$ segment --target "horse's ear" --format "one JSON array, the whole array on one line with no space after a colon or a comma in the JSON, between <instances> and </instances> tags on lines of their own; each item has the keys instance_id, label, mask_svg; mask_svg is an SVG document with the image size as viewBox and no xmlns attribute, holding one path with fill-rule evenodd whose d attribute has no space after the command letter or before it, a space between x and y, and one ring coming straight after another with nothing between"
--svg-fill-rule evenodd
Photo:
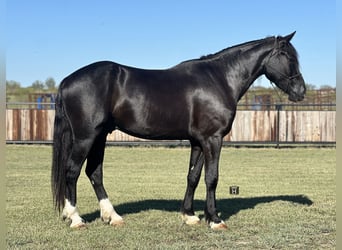
<instances>
[{"instance_id":1,"label":"horse's ear","mask_svg":"<svg viewBox=\"0 0 342 250\"><path fill-rule=\"evenodd\" d=\"M296 31L294 31L294 32L282 38L288 42L290 42L290 41L293 37L295 35Z\"/></svg>"},{"instance_id":2,"label":"horse's ear","mask_svg":"<svg viewBox=\"0 0 342 250\"><path fill-rule=\"evenodd\" d=\"M287 45L293 37L295 35L296 31L294 31L294 32L284 37L280 36L276 37L276 43L278 44L278 48L282 48L286 46L287 46Z\"/></svg>"}]
</instances>

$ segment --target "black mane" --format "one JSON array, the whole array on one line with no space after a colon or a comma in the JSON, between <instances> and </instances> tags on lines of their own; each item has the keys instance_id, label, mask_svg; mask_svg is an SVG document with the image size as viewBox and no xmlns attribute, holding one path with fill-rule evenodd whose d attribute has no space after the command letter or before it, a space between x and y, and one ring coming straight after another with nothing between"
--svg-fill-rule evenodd
<instances>
[{"instance_id":1,"label":"black mane","mask_svg":"<svg viewBox=\"0 0 342 250\"><path fill-rule=\"evenodd\" d=\"M236 45L223 49L213 54L204 55L202 56L198 59L196 60L204 60L216 58L224 54L225 55L229 53L230 54L235 54L236 52L240 52L245 51L256 45L263 43L272 39L275 39L275 37L267 37L267 38L251 41Z\"/></svg>"},{"instance_id":2,"label":"black mane","mask_svg":"<svg viewBox=\"0 0 342 250\"><path fill-rule=\"evenodd\" d=\"M187 60L180 63L179 65L182 64L191 62L200 61L212 60L217 59L224 55L229 55L233 57L231 58L235 58L240 53L250 49L255 46L260 44L260 45L270 41L273 40L273 43L275 38L274 36L272 37L267 37L263 39L255 40L232 46L221 50L215 53L201 56L200 58Z\"/></svg>"}]
</instances>

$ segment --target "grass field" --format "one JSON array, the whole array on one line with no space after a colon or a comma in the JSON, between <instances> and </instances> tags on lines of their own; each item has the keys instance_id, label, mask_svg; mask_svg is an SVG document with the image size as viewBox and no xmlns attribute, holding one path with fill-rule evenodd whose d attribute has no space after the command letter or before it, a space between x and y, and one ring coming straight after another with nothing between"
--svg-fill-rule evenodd
<instances>
[{"instance_id":1,"label":"grass field","mask_svg":"<svg viewBox=\"0 0 342 250\"><path fill-rule=\"evenodd\" d=\"M7 145L6 150L6 174L7 200L6 205L7 249L274 249L336 249L336 149L303 148L297 149L280 149L223 148L220 163L220 178L217 190L218 208L222 217L228 226L228 230L216 232L209 229L203 220L199 226L190 227L181 222L179 209L185 190L189 152L189 148L132 148L108 147L105 156L104 181L108 193L116 209L124 217L126 225L116 228L103 224L99 217L99 209L95 195L83 170L78 183L78 205L81 215L88 221L86 230L73 230L54 212L50 188L51 146L21 146ZM203 175L195 197L195 206L196 214L203 218L205 188ZM241 194L234 196L229 194L229 185L239 185Z\"/></svg>"}]
</instances>

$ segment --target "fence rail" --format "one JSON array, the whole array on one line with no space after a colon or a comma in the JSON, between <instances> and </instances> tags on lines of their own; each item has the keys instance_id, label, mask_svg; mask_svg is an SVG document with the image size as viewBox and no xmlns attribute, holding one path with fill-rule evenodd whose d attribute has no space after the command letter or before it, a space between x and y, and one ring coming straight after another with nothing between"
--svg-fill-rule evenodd
<instances>
[{"instance_id":1,"label":"fence rail","mask_svg":"<svg viewBox=\"0 0 342 250\"><path fill-rule=\"evenodd\" d=\"M239 144L243 143L248 144L258 143L273 144L277 145L295 143L336 144L336 105L326 105L315 110L308 106L303 110L303 105L299 111L297 105L283 105L276 105L275 109L271 110L267 109L266 110L251 108L247 110L238 110L236 116L231 132L224 139L224 144ZM53 128L55 111L51 109L36 109L30 108L26 109L16 108L6 109L6 143L51 143L53 138ZM120 131L116 130L107 136L107 142L110 144L137 144L141 143L146 144L153 143L150 141L137 138L126 134ZM184 141L174 141L173 145L183 145Z\"/></svg>"}]
</instances>

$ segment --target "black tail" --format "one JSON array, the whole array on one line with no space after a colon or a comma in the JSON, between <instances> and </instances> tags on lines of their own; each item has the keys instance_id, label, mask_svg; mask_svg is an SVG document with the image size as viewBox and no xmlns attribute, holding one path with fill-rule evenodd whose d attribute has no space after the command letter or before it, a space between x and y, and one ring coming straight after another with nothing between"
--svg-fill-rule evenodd
<instances>
[{"instance_id":1,"label":"black tail","mask_svg":"<svg viewBox=\"0 0 342 250\"><path fill-rule=\"evenodd\" d=\"M56 98L56 102L54 126L53 143L53 155L51 177L51 181L52 191L55 209L59 211L63 208L65 204L66 180L66 171L68 158L71 152L72 144L72 129L68 118L64 108L60 89L58 94Z\"/></svg>"}]
</instances>

